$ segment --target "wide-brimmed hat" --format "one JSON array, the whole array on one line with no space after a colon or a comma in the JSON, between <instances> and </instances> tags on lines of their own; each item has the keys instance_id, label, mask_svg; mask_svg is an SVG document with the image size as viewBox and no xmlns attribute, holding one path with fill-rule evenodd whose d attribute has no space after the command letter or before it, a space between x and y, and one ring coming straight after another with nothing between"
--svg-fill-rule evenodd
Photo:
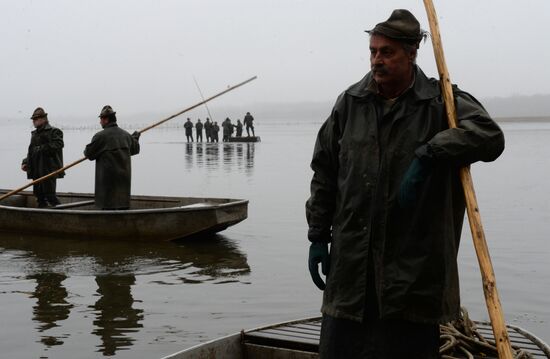
<instances>
[{"instance_id":1,"label":"wide-brimmed hat","mask_svg":"<svg viewBox=\"0 0 550 359\"><path fill-rule=\"evenodd\" d=\"M45 117L47 117L48 114L44 111L44 109L40 107L37 107L34 111L31 117L29 118L33 119Z\"/></svg>"},{"instance_id":2,"label":"wide-brimmed hat","mask_svg":"<svg viewBox=\"0 0 550 359\"><path fill-rule=\"evenodd\" d=\"M405 9L397 9L392 12L389 18L385 21L377 24L373 29L364 31L372 35L379 34L395 40L417 45L417 48L422 39L426 36L426 32L420 28L420 24L414 15L409 11Z\"/></svg>"},{"instance_id":3,"label":"wide-brimmed hat","mask_svg":"<svg viewBox=\"0 0 550 359\"><path fill-rule=\"evenodd\" d=\"M105 117L109 117L111 115L115 115L116 113L112 108L110 105L107 105L103 107L98 117L101 118Z\"/></svg>"}]
</instances>

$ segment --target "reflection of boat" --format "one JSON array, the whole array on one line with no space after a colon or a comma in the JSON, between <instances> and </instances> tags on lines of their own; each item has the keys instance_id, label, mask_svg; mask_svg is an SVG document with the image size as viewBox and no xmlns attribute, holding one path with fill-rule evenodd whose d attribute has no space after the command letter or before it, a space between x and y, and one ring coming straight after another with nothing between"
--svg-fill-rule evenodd
<instances>
[{"instance_id":1,"label":"reflection of boat","mask_svg":"<svg viewBox=\"0 0 550 359\"><path fill-rule=\"evenodd\" d=\"M283 323L246 331L201 344L163 358L164 359L203 359L212 358L239 359L243 358L252 359L268 358L287 359L317 359L321 319L316 317L302 320ZM509 335L513 346L523 349L537 358L550 358L550 348L538 338L520 328L508 325ZM487 323L476 323L478 331L489 341L493 340L491 328ZM496 359L496 357L484 356L485 359Z\"/></svg>"},{"instance_id":2,"label":"reflection of boat","mask_svg":"<svg viewBox=\"0 0 550 359\"><path fill-rule=\"evenodd\" d=\"M227 142L261 142L261 138L258 136L244 136L240 137L230 137Z\"/></svg>"},{"instance_id":3,"label":"reflection of boat","mask_svg":"<svg viewBox=\"0 0 550 359\"><path fill-rule=\"evenodd\" d=\"M251 272L246 257L234 242L220 235L216 235L178 242L150 242L106 241L101 243L73 238L61 239L32 237L6 233L0 235L0 253L9 259L0 263L2 272L23 273L25 278L35 283L34 291L26 292L35 301L31 308L33 321L41 342L48 348L64 345L68 338L75 339L69 329L86 325L79 315L85 306L86 317L94 325L90 334L100 339L98 350L106 357L133 346L139 331L143 328L143 320L149 313L145 309L151 297L144 293L143 283L136 294L137 279L150 276L149 284L153 286L169 286L190 283L197 285L203 283L221 284L231 282L239 282ZM78 292L79 286L85 283L86 290L90 289L88 278L94 276L96 289L93 303L82 303L89 297L81 298ZM169 272L169 275L157 275L162 272Z\"/></svg>"},{"instance_id":4,"label":"reflection of boat","mask_svg":"<svg viewBox=\"0 0 550 359\"><path fill-rule=\"evenodd\" d=\"M113 211L107 210L103 211L94 208L94 194L66 193L59 193L58 196L62 204L52 209L44 209L36 208L36 201L31 192L22 192L2 201L0 205L0 231L46 236L67 236L94 239L102 238L144 240L171 240L199 234L216 233L247 218L248 201L231 199L136 196L132 196L131 209ZM0 193L6 193L4 189Z\"/></svg>"}]
</instances>

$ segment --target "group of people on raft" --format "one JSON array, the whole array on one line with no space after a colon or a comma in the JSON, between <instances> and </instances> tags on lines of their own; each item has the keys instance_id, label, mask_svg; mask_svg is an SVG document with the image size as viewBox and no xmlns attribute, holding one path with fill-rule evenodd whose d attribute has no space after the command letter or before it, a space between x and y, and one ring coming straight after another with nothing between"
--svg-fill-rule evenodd
<instances>
[{"instance_id":1,"label":"group of people on raft","mask_svg":"<svg viewBox=\"0 0 550 359\"><path fill-rule=\"evenodd\" d=\"M197 121L194 125L190 118L188 118L184 125L187 142L194 142L193 135L193 128L195 128L197 142L203 142L203 128L206 136L206 142L219 142L219 135L220 127L217 122L212 122L208 117L204 123L199 119ZM222 142L228 142L236 129L236 137L242 137L243 131L243 127L245 127L247 132L247 136L250 137L250 131L252 131L252 136L255 136L253 123L254 119L250 112L247 112L242 123L239 118L236 125L232 123L230 119L226 118L222 123L223 133Z\"/></svg>"}]
</instances>

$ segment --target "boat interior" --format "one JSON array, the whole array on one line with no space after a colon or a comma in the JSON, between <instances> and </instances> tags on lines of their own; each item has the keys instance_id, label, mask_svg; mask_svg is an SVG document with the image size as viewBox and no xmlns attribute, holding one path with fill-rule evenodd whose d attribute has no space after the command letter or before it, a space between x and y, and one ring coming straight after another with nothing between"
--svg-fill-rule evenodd
<instances>
[{"instance_id":1,"label":"boat interior","mask_svg":"<svg viewBox=\"0 0 550 359\"><path fill-rule=\"evenodd\" d=\"M141 196L137 195L131 197L131 205L130 209L147 209L170 208L196 208L227 203L236 201L232 199L205 198L183 197ZM53 208L57 209L96 210L93 194L77 193L58 193L57 195L61 204ZM28 191L24 191L0 201L0 206L6 206L24 208L37 208L37 202L32 192ZM0 194L7 193L9 190L0 190Z\"/></svg>"}]
</instances>

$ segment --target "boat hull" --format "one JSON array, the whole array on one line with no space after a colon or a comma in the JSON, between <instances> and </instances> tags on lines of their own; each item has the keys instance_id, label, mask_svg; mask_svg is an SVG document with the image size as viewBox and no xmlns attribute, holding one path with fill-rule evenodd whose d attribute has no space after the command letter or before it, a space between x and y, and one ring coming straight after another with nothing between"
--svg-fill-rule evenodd
<instances>
[{"instance_id":1,"label":"boat hull","mask_svg":"<svg viewBox=\"0 0 550 359\"><path fill-rule=\"evenodd\" d=\"M170 197L132 196L131 210L97 210L92 204L66 209L41 209L35 207L34 198L31 193L26 192L10 197L0 203L0 232L12 232L21 234L62 237L76 237L90 239L168 240L178 239L196 235L215 233L219 232L246 219L248 201L227 199ZM83 203L93 201L93 194L59 193L58 195L63 205Z\"/></svg>"}]
</instances>

